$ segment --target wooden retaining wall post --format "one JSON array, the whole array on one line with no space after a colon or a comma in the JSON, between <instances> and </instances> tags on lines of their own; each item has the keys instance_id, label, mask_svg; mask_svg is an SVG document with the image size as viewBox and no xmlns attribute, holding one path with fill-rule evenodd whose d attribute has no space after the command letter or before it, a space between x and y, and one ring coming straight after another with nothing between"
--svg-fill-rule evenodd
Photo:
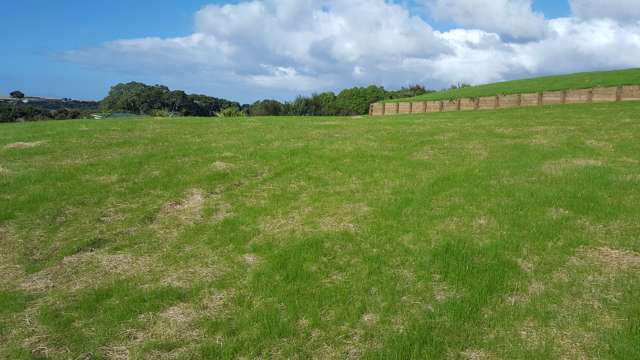
<instances>
[{"instance_id":1,"label":"wooden retaining wall post","mask_svg":"<svg viewBox=\"0 0 640 360\"><path fill-rule=\"evenodd\" d=\"M566 104L567 92L566 90L562 90L561 93L561 104Z\"/></svg>"},{"instance_id":2,"label":"wooden retaining wall post","mask_svg":"<svg viewBox=\"0 0 640 360\"><path fill-rule=\"evenodd\" d=\"M540 106L544 105L543 104L543 92L538 92L538 101L537 105Z\"/></svg>"},{"instance_id":3,"label":"wooden retaining wall post","mask_svg":"<svg viewBox=\"0 0 640 360\"><path fill-rule=\"evenodd\" d=\"M384 103L381 103L382 107L381 116L384 116L386 112L385 105Z\"/></svg>"},{"instance_id":4,"label":"wooden retaining wall post","mask_svg":"<svg viewBox=\"0 0 640 360\"><path fill-rule=\"evenodd\" d=\"M622 86L618 86L616 92L616 102L620 102L622 98L622 93L623 89Z\"/></svg>"},{"instance_id":5,"label":"wooden retaining wall post","mask_svg":"<svg viewBox=\"0 0 640 360\"><path fill-rule=\"evenodd\" d=\"M399 114L399 107L400 103L395 103L395 113L396 115Z\"/></svg>"}]
</instances>

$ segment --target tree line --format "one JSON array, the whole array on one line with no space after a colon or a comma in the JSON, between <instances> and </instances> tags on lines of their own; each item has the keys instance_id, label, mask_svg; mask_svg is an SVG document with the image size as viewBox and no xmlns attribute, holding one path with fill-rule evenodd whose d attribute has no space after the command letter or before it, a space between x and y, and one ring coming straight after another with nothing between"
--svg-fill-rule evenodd
<instances>
[{"instance_id":1,"label":"tree line","mask_svg":"<svg viewBox=\"0 0 640 360\"><path fill-rule=\"evenodd\" d=\"M373 85L366 87L356 87L344 90L336 95L332 92L327 92L316 94L309 96L299 96L294 100L290 102L280 102L276 100L264 100L258 101L248 106L245 111L250 116L279 116L283 115L298 116L343 116L364 115L368 113L370 104L383 100L418 96L429 92L433 92L420 85L415 85L395 91L387 91L382 87Z\"/></svg>"},{"instance_id":2,"label":"tree line","mask_svg":"<svg viewBox=\"0 0 640 360\"><path fill-rule=\"evenodd\" d=\"M0 103L0 122L6 122L57 119L69 119L86 117L96 112L109 113L120 112L161 117L168 116L199 116L203 117L218 116L229 117L250 116L343 116L364 115L368 113L369 105L380 100L418 96L432 91L420 85L415 85L390 92L379 86L355 87L341 91L337 94L330 92L319 93L308 96L299 96L292 101L262 100L243 105L234 101L197 94L188 94L180 90L171 90L165 85L149 85L138 82L118 83L111 88L107 96L101 102L53 101L24 104L20 101ZM17 100L24 98L24 93L15 90L11 95Z\"/></svg>"},{"instance_id":3,"label":"tree line","mask_svg":"<svg viewBox=\"0 0 640 360\"><path fill-rule=\"evenodd\" d=\"M112 87L109 93L100 103L100 109L104 111L121 111L144 115L163 116L167 115L182 116L215 116L227 108L242 108L239 103L223 99L197 94L188 94L180 90L170 90L167 86L157 85L152 86L137 82L117 84Z\"/></svg>"},{"instance_id":4,"label":"tree line","mask_svg":"<svg viewBox=\"0 0 640 360\"><path fill-rule=\"evenodd\" d=\"M54 110L47 109L40 106L26 105L18 103L10 104L0 103L0 123L5 122L33 121L48 120L57 120L76 119L89 117L93 111L86 110L62 108Z\"/></svg>"},{"instance_id":5,"label":"tree line","mask_svg":"<svg viewBox=\"0 0 640 360\"><path fill-rule=\"evenodd\" d=\"M165 86L159 85L150 86L142 83L132 82L112 87L107 97L101 101L101 109L108 111L124 111L140 114L159 116L173 115L182 116L282 116L304 116L363 115L368 113L368 109L370 104L381 100L417 96L430 92L422 86L416 85L395 91L388 91L379 86L357 87L344 90L337 94L327 92L305 96L299 96L292 101L282 102L275 100L262 100L249 104L242 105L237 102L201 95L189 95L182 91L176 90L172 91Z\"/></svg>"}]
</instances>

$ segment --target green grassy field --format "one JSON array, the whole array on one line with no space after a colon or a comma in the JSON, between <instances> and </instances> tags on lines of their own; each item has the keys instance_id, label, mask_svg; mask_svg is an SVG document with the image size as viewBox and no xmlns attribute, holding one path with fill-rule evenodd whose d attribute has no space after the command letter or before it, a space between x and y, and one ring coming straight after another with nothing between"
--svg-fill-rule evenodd
<instances>
[{"instance_id":1,"label":"green grassy field","mask_svg":"<svg viewBox=\"0 0 640 360\"><path fill-rule=\"evenodd\" d=\"M383 101L387 102L424 101L433 100L446 100L462 98L476 98L478 97L550 91L576 89L581 89L593 87L603 87L625 85L636 85L640 84L640 69L623 70L599 72L577 73L575 74L543 77L488 84L458 89L448 90L431 93L412 98L396 99Z\"/></svg>"},{"instance_id":2,"label":"green grassy field","mask_svg":"<svg viewBox=\"0 0 640 360\"><path fill-rule=\"evenodd\" d=\"M90 354L99 359L179 358L460 359L625 359L640 357L640 103L613 103L461 113L447 113L375 118L152 119L26 123L0 125L0 358L73 359Z\"/></svg>"}]
</instances>

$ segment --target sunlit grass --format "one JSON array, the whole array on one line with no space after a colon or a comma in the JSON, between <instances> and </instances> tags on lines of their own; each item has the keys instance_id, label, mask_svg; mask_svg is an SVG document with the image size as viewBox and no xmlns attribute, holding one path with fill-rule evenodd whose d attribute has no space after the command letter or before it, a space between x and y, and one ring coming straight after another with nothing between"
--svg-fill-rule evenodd
<instances>
[{"instance_id":1,"label":"sunlit grass","mask_svg":"<svg viewBox=\"0 0 640 360\"><path fill-rule=\"evenodd\" d=\"M462 98L473 98L489 96L530 93L549 91L580 89L595 87L604 87L626 85L636 85L640 84L640 69L630 69L624 70L582 73L543 77L495 83L470 87L440 91L410 98L387 100L386 102L420 101L437 100L446 100Z\"/></svg>"},{"instance_id":2,"label":"sunlit grass","mask_svg":"<svg viewBox=\"0 0 640 360\"><path fill-rule=\"evenodd\" d=\"M150 119L29 123L0 125L0 342L0 358L76 358L87 353L99 358L484 358L626 358L638 356L640 272L640 103L618 103L463 113L448 113L379 118Z\"/></svg>"}]
</instances>

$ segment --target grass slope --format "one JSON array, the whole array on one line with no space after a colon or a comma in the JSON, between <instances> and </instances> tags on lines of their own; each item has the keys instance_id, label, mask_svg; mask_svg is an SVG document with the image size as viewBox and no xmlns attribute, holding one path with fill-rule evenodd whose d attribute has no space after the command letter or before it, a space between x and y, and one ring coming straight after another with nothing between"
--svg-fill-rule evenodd
<instances>
[{"instance_id":1,"label":"grass slope","mask_svg":"<svg viewBox=\"0 0 640 360\"><path fill-rule=\"evenodd\" d=\"M441 100L446 100L462 98L468 98L548 91L577 89L626 85L636 85L640 84L640 69L629 69L626 70L579 73L567 75L553 76L502 82L465 88L441 91L410 98L388 100L384 102L392 102Z\"/></svg>"},{"instance_id":2,"label":"grass slope","mask_svg":"<svg viewBox=\"0 0 640 360\"><path fill-rule=\"evenodd\" d=\"M335 118L196 119L80 121L10 124L0 126L0 317L0 358L38 358L67 359L90 353L97 358L402 358L596 358L640 358L640 241L640 103L617 103L361 119Z\"/></svg>"}]
</instances>

